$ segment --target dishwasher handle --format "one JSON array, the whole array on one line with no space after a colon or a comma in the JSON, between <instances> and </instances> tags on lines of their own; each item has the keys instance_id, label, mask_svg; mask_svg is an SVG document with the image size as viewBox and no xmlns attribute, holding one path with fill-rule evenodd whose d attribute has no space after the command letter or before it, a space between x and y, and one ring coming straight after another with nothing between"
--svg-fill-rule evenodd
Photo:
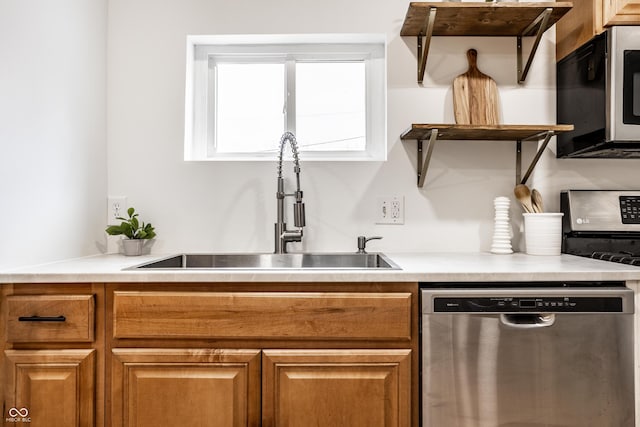
<instances>
[{"instance_id":1,"label":"dishwasher handle","mask_svg":"<svg viewBox=\"0 0 640 427\"><path fill-rule=\"evenodd\" d=\"M530 329L550 327L555 323L555 314L551 313L530 313L528 314L500 314L500 320L503 325L513 328L520 329Z\"/></svg>"}]
</instances>

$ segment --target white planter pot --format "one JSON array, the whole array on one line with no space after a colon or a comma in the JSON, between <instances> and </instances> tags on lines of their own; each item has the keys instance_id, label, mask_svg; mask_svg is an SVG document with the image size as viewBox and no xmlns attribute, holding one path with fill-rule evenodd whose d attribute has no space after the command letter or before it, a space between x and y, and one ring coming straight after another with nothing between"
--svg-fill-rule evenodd
<instances>
[{"instance_id":1,"label":"white planter pot","mask_svg":"<svg viewBox=\"0 0 640 427\"><path fill-rule=\"evenodd\" d=\"M129 256L137 256L142 254L143 248L146 240L140 239L123 239L122 242L124 255Z\"/></svg>"}]
</instances>

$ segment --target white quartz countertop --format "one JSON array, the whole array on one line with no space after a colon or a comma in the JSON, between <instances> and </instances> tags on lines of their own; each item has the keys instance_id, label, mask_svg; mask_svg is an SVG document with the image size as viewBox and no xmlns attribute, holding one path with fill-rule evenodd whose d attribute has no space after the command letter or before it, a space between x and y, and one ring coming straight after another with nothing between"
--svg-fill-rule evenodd
<instances>
[{"instance_id":1,"label":"white quartz countertop","mask_svg":"<svg viewBox=\"0 0 640 427\"><path fill-rule=\"evenodd\" d=\"M488 253L385 253L402 269L385 271L359 270L202 270L131 271L122 269L167 256L158 254L130 257L114 254L93 256L21 268L0 272L0 283L29 283L174 282L373 282L431 282L516 281L520 282L566 280L640 280L640 267L589 259L570 255L550 256L534 256L518 253L507 255L496 255Z\"/></svg>"}]
</instances>

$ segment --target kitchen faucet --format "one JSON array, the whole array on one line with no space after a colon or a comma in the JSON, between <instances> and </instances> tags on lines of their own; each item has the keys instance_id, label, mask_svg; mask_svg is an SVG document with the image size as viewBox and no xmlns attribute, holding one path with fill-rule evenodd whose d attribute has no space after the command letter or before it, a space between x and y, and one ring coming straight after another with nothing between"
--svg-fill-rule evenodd
<instances>
[{"instance_id":1,"label":"kitchen faucet","mask_svg":"<svg viewBox=\"0 0 640 427\"><path fill-rule=\"evenodd\" d=\"M294 135L290 132L286 132L281 136L278 162L277 191L276 195L277 201L277 221L275 224L275 249L274 253L278 254L287 253L287 243L294 241L298 242L302 241L303 232L301 228L305 226L305 209L302 201L303 193L300 189L300 169L297 142ZM284 146L288 140L292 150L294 163L294 171L296 175L296 181L297 185L295 193L286 194L284 191L284 181L282 175L282 167ZM294 217L294 224L297 230L287 230L287 225L284 221L284 200L286 196L294 196L296 200L293 207Z\"/></svg>"}]
</instances>

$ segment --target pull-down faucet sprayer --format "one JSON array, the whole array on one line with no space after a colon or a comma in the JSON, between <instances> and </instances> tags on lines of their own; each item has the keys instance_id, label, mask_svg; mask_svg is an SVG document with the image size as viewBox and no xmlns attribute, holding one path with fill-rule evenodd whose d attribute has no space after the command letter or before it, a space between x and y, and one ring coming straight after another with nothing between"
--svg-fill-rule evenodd
<instances>
[{"instance_id":1,"label":"pull-down faucet sprayer","mask_svg":"<svg viewBox=\"0 0 640 427\"><path fill-rule=\"evenodd\" d=\"M287 243L294 241L298 242L302 241L303 232L301 228L305 226L305 209L302 201L303 193L300 188L300 168L297 142L294 135L290 132L285 132L282 136L280 142L278 164L277 170L278 174L277 179L277 221L275 224L275 253L280 254L287 253ZM287 140L292 148L294 164L294 170L296 177L296 189L295 193L286 194L284 191L284 181L282 175L283 152ZM287 230L287 226L284 220L284 198L287 196L295 196L295 202L293 207L294 217L294 224L297 230Z\"/></svg>"}]
</instances>

